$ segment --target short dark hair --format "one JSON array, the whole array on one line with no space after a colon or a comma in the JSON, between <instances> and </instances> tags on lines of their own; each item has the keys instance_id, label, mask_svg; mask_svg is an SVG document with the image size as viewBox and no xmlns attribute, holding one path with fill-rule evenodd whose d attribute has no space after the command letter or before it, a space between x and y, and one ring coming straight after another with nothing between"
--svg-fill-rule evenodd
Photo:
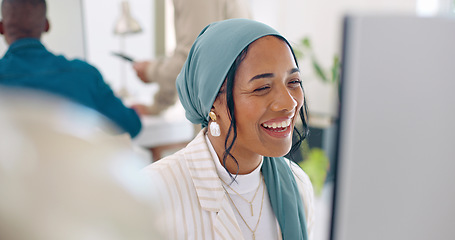
<instances>
[{"instance_id":1,"label":"short dark hair","mask_svg":"<svg viewBox=\"0 0 455 240\"><path fill-rule=\"evenodd\" d=\"M10 37L14 38L35 37L40 37L43 30L43 24L46 19L47 6L45 0L3 0L1 5L3 18L3 23L8 30L7 33Z\"/></svg>"},{"instance_id":2,"label":"short dark hair","mask_svg":"<svg viewBox=\"0 0 455 240\"><path fill-rule=\"evenodd\" d=\"M242 61L245 59L248 49L251 43L245 47L237 57L234 62L231 66L227 74L226 79L226 83L225 87L221 89L220 93L226 92L226 104L231 122L228 131L225 141L225 149L222 160L223 166L234 182L239 170L239 163L231 153L235 141L237 137L237 129L235 117L234 104L233 90L235 77L237 69ZM293 134L298 136L297 140L292 146L290 152L292 153L299 150L300 146L302 142L308 135L309 129L306 117L308 116L308 108L304 97L303 107L299 110L299 114L302 124L302 129L300 132L295 125ZM237 166L237 171L235 177L230 173L226 167L226 161L230 156ZM287 44L291 50L294 60L298 68L298 62L296 58L293 50L289 43L285 39L280 36L275 36ZM232 140L229 140L232 133ZM294 157L291 153L290 158Z\"/></svg>"},{"instance_id":3,"label":"short dark hair","mask_svg":"<svg viewBox=\"0 0 455 240\"><path fill-rule=\"evenodd\" d=\"M28 4L35 5L44 4L45 7L46 5L46 1L44 0L3 0L2 2L2 6L4 3L17 4Z\"/></svg>"}]
</instances>

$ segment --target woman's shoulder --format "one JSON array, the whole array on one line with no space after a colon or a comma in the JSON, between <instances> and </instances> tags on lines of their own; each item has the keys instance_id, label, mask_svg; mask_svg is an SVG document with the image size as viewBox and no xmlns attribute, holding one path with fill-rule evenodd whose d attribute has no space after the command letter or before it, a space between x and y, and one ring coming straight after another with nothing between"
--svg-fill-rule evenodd
<instances>
[{"instance_id":1,"label":"woman's shoulder","mask_svg":"<svg viewBox=\"0 0 455 240\"><path fill-rule=\"evenodd\" d=\"M171 155L165 157L143 168L142 173L147 176L155 178L169 178L173 174L179 178L184 175L188 175L189 170L188 166L192 160L198 159L205 154L209 154L203 136L199 134L195 139L194 139L184 148Z\"/></svg>"},{"instance_id":2,"label":"woman's shoulder","mask_svg":"<svg viewBox=\"0 0 455 240\"><path fill-rule=\"evenodd\" d=\"M180 162L184 161L184 149L181 149L181 150L171 155L165 157L150 164L143 168L142 172L147 175L148 174L155 174L155 172L160 171L165 171L174 167L178 164L182 164Z\"/></svg>"},{"instance_id":3,"label":"woman's shoulder","mask_svg":"<svg viewBox=\"0 0 455 240\"><path fill-rule=\"evenodd\" d=\"M183 149L171 155L163 158L149 165L142 169L140 173L141 177L150 187L155 192L159 193L160 198L166 199L170 198L178 193L178 186L181 186L190 181L189 171L185 162L184 154L182 153Z\"/></svg>"}]
</instances>

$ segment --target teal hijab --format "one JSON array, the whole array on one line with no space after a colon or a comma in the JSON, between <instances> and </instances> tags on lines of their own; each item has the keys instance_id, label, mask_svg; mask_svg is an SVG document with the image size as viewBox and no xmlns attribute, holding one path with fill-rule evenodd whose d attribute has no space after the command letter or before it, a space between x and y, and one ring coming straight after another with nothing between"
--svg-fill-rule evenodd
<instances>
[{"instance_id":1,"label":"teal hijab","mask_svg":"<svg viewBox=\"0 0 455 240\"><path fill-rule=\"evenodd\" d=\"M266 25L256 21L245 19L232 19L213 23L204 28L195 41L190 51L187 59L176 81L177 90L181 102L186 112L186 116L192 123L207 126L209 119L208 115L231 66L241 51L251 43L260 38L269 35L281 36L277 31ZM303 203L298 190L296 181L287 161L283 158L276 158L264 157L264 161L261 169L268 192L273 210L278 220L284 240L308 240Z\"/></svg>"}]
</instances>

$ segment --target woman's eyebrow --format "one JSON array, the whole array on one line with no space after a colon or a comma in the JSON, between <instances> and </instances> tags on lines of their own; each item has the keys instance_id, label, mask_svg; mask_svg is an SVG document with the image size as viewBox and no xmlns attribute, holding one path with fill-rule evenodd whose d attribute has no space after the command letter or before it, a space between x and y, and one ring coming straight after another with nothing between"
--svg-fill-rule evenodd
<instances>
[{"instance_id":1,"label":"woman's eyebrow","mask_svg":"<svg viewBox=\"0 0 455 240\"><path fill-rule=\"evenodd\" d=\"M266 78L271 78L275 76L273 73L262 73L264 74L259 74L251 78L249 81L250 82L257 79ZM296 72L300 72L299 68L291 68L293 69L289 70L289 74L292 74Z\"/></svg>"},{"instance_id":2,"label":"woman's eyebrow","mask_svg":"<svg viewBox=\"0 0 455 240\"><path fill-rule=\"evenodd\" d=\"M294 74L292 73L300 72L300 69L298 68L291 68L293 69L289 70L289 74Z\"/></svg>"},{"instance_id":3,"label":"woman's eyebrow","mask_svg":"<svg viewBox=\"0 0 455 240\"><path fill-rule=\"evenodd\" d=\"M251 78L249 81L250 82L257 79L266 78L270 78L274 77L274 74L272 73L265 73L263 74L259 74Z\"/></svg>"}]
</instances>

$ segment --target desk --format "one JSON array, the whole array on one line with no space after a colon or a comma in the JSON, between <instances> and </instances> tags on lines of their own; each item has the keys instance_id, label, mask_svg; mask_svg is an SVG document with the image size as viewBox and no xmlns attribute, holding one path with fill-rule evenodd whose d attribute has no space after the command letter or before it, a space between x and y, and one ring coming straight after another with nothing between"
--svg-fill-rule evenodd
<instances>
[{"instance_id":1,"label":"desk","mask_svg":"<svg viewBox=\"0 0 455 240\"><path fill-rule=\"evenodd\" d=\"M141 116L142 129L138 136L133 141L134 144L149 149L152 153L154 161L161 159L163 157L163 152L169 150L183 148L194 138L194 125L186 119L184 115L184 111L180 104L174 106L159 116Z\"/></svg>"}]
</instances>

